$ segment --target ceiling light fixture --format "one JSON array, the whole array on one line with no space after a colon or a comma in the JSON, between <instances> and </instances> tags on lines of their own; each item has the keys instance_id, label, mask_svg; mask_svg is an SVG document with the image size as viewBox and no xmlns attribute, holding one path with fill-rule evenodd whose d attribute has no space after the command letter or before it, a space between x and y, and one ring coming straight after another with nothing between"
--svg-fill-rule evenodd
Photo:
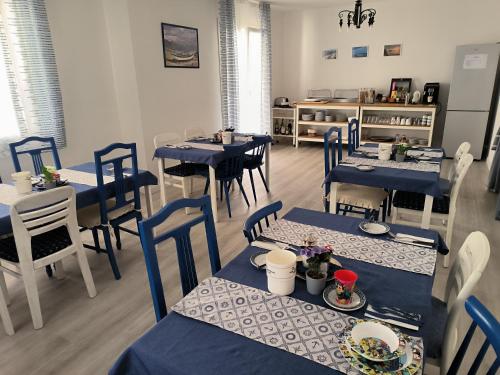
<instances>
[{"instance_id":1,"label":"ceiling light fixture","mask_svg":"<svg viewBox=\"0 0 500 375\"><path fill-rule=\"evenodd\" d=\"M349 28L353 23L355 27L359 29L364 21L368 18L368 24L370 27L374 24L376 11L372 8L362 10L362 0L355 0L355 6L354 11L347 10L343 10L338 13L339 19L339 24L342 29L344 21L344 16L347 15L347 27Z\"/></svg>"}]
</instances>

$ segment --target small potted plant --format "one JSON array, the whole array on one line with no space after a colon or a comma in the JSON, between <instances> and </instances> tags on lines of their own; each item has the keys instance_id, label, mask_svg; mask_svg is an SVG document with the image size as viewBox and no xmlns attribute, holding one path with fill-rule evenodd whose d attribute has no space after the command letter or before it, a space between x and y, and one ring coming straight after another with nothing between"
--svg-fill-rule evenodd
<instances>
[{"instance_id":1,"label":"small potted plant","mask_svg":"<svg viewBox=\"0 0 500 375\"><path fill-rule=\"evenodd\" d=\"M300 254L301 255L306 258L306 262L308 266L306 273L306 281L307 289L310 294L317 295L321 293L325 287L326 283L328 264L332 256L332 249L328 246L322 247L316 246L314 247L308 247L301 249Z\"/></svg>"},{"instance_id":2,"label":"small potted plant","mask_svg":"<svg viewBox=\"0 0 500 375\"><path fill-rule=\"evenodd\" d=\"M55 167L47 166L43 166L42 170L43 178L42 176L43 181L43 185L45 189L50 189L55 188L59 179L59 175L56 170Z\"/></svg>"},{"instance_id":3,"label":"small potted plant","mask_svg":"<svg viewBox=\"0 0 500 375\"><path fill-rule=\"evenodd\" d=\"M395 158L397 162L403 162L405 161L406 153L409 148L407 144L403 143L401 143L397 145Z\"/></svg>"}]
</instances>

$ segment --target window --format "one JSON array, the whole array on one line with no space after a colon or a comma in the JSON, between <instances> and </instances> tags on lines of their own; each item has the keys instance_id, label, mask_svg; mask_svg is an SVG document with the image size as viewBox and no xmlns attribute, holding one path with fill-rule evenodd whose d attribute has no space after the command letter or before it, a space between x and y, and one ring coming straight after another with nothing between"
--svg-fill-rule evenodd
<instances>
[{"instance_id":1,"label":"window","mask_svg":"<svg viewBox=\"0 0 500 375\"><path fill-rule=\"evenodd\" d=\"M7 75L7 70L5 64L5 59L3 49L0 44L0 108L3 108L0 112L0 123L3 125L0 133L0 141L4 139L9 139L17 137L20 135L15 112L11 93Z\"/></svg>"},{"instance_id":2,"label":"window","mask_svg":"<svg viewBox=\"0 0 500 375\"><path fill-rule=\"evenodd\" d=\"M253 132L258 133L261 128L261 34L261 30L250 28L243 28L238 31L238 53L239 75L240 120L240 131L251 133Z\"/></svg>"}]
</instances>

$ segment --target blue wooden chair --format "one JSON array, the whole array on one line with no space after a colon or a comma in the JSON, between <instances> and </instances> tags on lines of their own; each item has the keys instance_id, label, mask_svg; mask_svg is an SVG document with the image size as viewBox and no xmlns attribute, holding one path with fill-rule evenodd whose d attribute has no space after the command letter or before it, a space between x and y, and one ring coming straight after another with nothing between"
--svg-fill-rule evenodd
<instances>
[{"instance_id":1,"label":"blue wooden chair","mask_svg":"<svg viewBox=\"0 0 500 375\"><path fill-rule=\"evenodd\" d=\"M377 218L380 210L380 206L382 206L382 220L385 221L386 215L388 194L384 189L352 184L343 183L338 186L337 192L336 213L342 212L345 216L348 213L362 214L367 219L371 217ZM330 212L330 199L331 185L330 178L332 171L335 167L342 159L342 128L332 127L324 135L324 156L325 174L324 187L325 191L324 200L324 204L325 212Z\"/></svg>"},{"instance_id":2,"label":"blue wooden chair","mask_svg":"<svg viewBox=\"0 0 500 375\"><path fill-rule=\"evenodd\" d=\"M269 219L270 216L274 216L274 219L277 220L277 212L282 209L283 205L281 201L277 201L266 206L260 209L251 215L245 222L243 232L250 245L254 241L263 230L261 221L264 220L267 228L270 224Z\"/></svg>"},{"instance_id":3,"label":"blue wooden chair","mask_svg":"<svg viewBox=\"0 0 500 375\"><path fill-rule=\"evenodd\" d=\"M359 127L359 121L356 119L351 119L351 120L348 124L348 155L350 155L359 147L360 141L359 136L360 138Z\"/></svg>"},{"instance_id":4,"label":"blue wooden chair","mask_svg":"<svg viewBox=\"0 0 500 375\"><path fill-rule=\"evenodd\" d=\"M136 147L135 143L126 144L120 143L114 143L101 150L94 152L99 199L99 203L79 210L77 214L79 225L84 228L92 230L93 234L97 235L97 228L103 232L105 247L114 275L117 280L121 278L111 242L110 227L114 230L117 248L121 250L120 230L137 236L140 234L122 226L126 222L135 219L137 223L142 220L140 196L138 180L138 167ZM115 182L105 185L103 171L112 169ZM107 155L118 150L127 154L106 159ZM98 246L92 246L85 244L84 246L99 252L103 250ZM131 168L125 168L124 162L131 162ZM126 195L130 192L130 197Z\"/></svg>"},{"instance_id":5,"label":"blue wooden chair","mask_svg":"<svg viewBox=\"0 0 500 375\"><path fill-rule=\"evenodd\" d=\"M493 375L497 373L500 365L500 324L496 318L482 305L476 297L472 296L465 301L465 308L467 312L471 317L473 321L468 330L461 345L458 350L447 372L448 375L453 375L458 373L464 357L469 347L470 343L475 331L478 326L485 336L484 342L476 355L468 373L470 375L476 374L481 364L490 345L491 345L496 355L495 359L488 371L486 375ZM442 369L441 373L445 373Z\"/></svg>"},{"instance_id":6,"label":"blue wooden chair","mask_svg":"<svg viewBox=\"0 0 500 375\"><path fill-rule=\"evenodd\" d=\"M31 136L17 142L11 143L9 145L14 166L16 172L20 172L22 170L19 158L19 155L26 154L30 155L32 159L34 171L36 175L42 174L42 170L44 165L42 157L42 153L49 152L49 150L52 154L54 166L57 169L61 169L61 164L54 138L52 137L45 137ZM36 143L36 146L32 147L29 146L30 143Z\"/></svg>"},{"instance_id":7,"label":"blue wooden chair","mask_svg":"<svg viewBox=\"0 0 500 375\"><path fill-rule=\"evenodd\" d=\"M151 217L140 222L139 229L146 265L155 312L156 320L159 321L167 315L167 310L156 251L156 245L172 237L175 241L180 272L183 295L187 295L190 291L198 285L196 270L190 237L190 229L197 224L204 223L212 274L218 272L221 268L216 234L211 205L209 196L206 195L198 199L180 199L169 203ZM175 212L187 208L197 208L201 209L202 214L189 221L163 233L155 236L154 229L162 224Z\"/></svg>"},{"instance_id":8,"label":"blue wooden chair","mask_svg":"<svg viewBox=\"0 0 500 375\"><path fill-rule=\"evenodd\" d=\"M222 200L225 194L226 202L228 209L228 214L230 218L232 217L230 203L229 191L231 184L235 179L238 184L241 192L248 207L249 207L249 202L245 191L242 184L243 170L245 154L243 146L226 146L225 151L227 158L222 161L216 168L215 175L216 179L220 184L220 199ZM206 182L204 190L204 194L207 194L210 182L208 172L209 174L208 168L198 170L199 174L206 177Z\"/></svg>"},{"instance_id":9,"label":"blue wooden chair","mask_svg":"<svg viewBox=\"0 0 500 375\"><path fill-rule=\"evenodd\" d=\"M248 170L254 198L255 203L257 201L256 197L256 193L253 175L253 170L257 169L259 173L267 193L269 193L269 189L263 173L261 167L263 165L263 161L264 153L266 148L266 144L262 144L251 150L249 153L245 154L244 163L244 169Z\"/></svg>"}]
</instances>

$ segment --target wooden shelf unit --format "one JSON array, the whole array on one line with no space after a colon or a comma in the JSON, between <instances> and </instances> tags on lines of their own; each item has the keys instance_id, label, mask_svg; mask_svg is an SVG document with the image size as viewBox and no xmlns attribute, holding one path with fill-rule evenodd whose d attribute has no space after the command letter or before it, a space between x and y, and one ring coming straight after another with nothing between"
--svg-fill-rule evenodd
<instances>
[{"instance_id":1,"label":"wooden shelf unit","mask_svg":"<svg viewBox=\"0 0 500 375\"><path fill-rule=\"evenodd\" d=\"M343 127L343 143L347 143L347 118L350 117L354 117L359 118L359 104L355 103L321 103L301 102L296 105L297 109L295 113L296 118L295 122L296 126L295 134L299 135L295 138L295 146L298 147L300 142L323 142L323 134L331 127ZM320 110L325 112L326 115L340 115L346 118L346 121L334 121L330 122L324 121L306 121L301 119L302 114L306 113L313 114ZM305 134L308 128L316 129L319 133L315 136L309 136Z\"/></svg>"},{"instance_id":2,"label":"wooden shelf unit","mask_svg":"<svg viewBox=\"0 0 500 375\"><path fill-rule=\"evenodd\" d=\"M295 144L296 139L295 135L296 127L296 114L295 116L296 108L294 107L287 108L277 107L272 107L272 131L273 137L278 143L280 138L287 138L292 140L292 144ZM275 125L276 120L281 128L281 122L283 121L286 127L290 122L292 125L292 134L283 134L275 131Z\"/></svg>"}]
</instances>

